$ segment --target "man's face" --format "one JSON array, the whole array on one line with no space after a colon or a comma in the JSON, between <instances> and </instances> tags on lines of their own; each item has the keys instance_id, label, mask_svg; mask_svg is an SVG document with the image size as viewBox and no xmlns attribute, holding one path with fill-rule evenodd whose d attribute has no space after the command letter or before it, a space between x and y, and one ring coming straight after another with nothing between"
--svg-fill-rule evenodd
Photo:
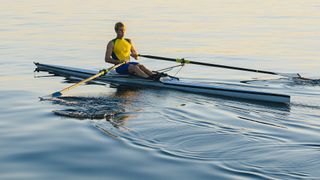
<instances>
[{"instance_id":1,"label":"man's face","mask_svg":"<svg viewBox=\"0 0 320 180\"><path fill-rule=\"evenodd\" d=\"M116 32L118 37L120 38L124 37L125 31L126 31L125 27L119 27L117 31Z\"/></svg>"}]
</instances>

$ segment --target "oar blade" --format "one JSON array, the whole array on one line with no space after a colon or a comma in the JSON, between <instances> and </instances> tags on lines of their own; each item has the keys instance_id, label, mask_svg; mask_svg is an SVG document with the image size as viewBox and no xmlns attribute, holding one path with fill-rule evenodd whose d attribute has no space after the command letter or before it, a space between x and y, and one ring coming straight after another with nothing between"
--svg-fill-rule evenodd
<instances>
[{"instance_id":1,"label":"oar blade","mask_svg":"<svg viewBox=\"0 0 320 180\"><path fill-rule=\"evenodd\" d=\"M58 92L56 92L50 95L54 98L56 98L62 96L62 94L59 90Z\"/></svg>"},{"instance_id":2,"label":"oar blade","mask_svg":"<svg viewBox=\"0 0 320 180\"><path fill-rule=\"evenodd\" d=\"M277 72L276 74L280 76L286 77L289 78L302 78L300 74L298 73L281 73Z\"/></svg>"}]
</instances>

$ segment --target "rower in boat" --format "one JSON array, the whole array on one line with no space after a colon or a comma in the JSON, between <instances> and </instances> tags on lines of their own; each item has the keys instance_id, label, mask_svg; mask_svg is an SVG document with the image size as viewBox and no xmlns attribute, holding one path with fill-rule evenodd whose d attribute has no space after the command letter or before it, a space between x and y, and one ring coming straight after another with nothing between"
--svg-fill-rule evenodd
<instances>
[{"instance_id":1,"label":"rower in boat","mask_svg":"<svg viewBox=\"0 0 320 180\"><path fill-rule=\"evenodd\" d=\"M107 63L111 63L116 65L121 63L125 63L114 70L119 74L124 75L134 75L139 77L146 78L154 80L159 80L161 76L157 73L155 73L150 70L143 65L137 62L130 62L130 56L137 60L138 60L138 55L137 51L133 45L132 41L130 39L124 38L126 30L126 26L121 22L117 22L119 23L116 23L114 28L116 33L116 38L112 40L108 43L105 56L105 60Z\"/></svg>"},{"instance_id":2,"label":"rower in boat","mask_svg":"<svg viewBox=\"0 0 320 180\"><path fill-rule=\"evenodd\" d=\"M240 84L217 83L213 83L209 84L193 82L188 82L169 76L166 78L161 78L160 81L154 81L149 79L141 78L136 76L120 75L108 74L107 72L114 69L119 66L116 65L110 68L100 72L96 70L83 69L58 65L54 65L38 63L34 63L37 66L36 71L42 71L59 76L78 78L83 80L71 86L65 88L48 96L55 97L59 97L63 94L72 89L80 85L93 80L100 83L112 83L120 85L130 86L135 87L149 87L165 89L170 89L194 93L216 95L231 98L252 100L276 103L290 103L290 95L280 94L276 92L269 91L269 93L267 89L261 90L265 87L252 87L248 85L243 84L239 85Z\"/></svg>"}]
</instances>

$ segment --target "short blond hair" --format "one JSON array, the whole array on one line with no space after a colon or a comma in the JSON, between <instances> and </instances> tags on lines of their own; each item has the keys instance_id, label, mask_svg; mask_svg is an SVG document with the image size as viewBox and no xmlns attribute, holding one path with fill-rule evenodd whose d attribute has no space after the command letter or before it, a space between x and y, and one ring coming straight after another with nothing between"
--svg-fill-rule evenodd
<instances>
[{"instance_id":1,"label":"short blond hair","mask_svg":"<svg viewBox=\"0 0 320 180\"><path fill-rule=\"evenodd\" d=\"M114 29L116 30L114 31L118 31L119 28L124 27L125 27L125 24L121 22L117 22L115 25Z\"/></svg>"}]
</instances>

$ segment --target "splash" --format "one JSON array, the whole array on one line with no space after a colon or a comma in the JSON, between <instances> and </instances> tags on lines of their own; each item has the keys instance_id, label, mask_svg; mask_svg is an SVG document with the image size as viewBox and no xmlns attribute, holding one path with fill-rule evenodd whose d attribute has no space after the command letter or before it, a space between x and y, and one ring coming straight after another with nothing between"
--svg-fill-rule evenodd
<instances>
[{"instance_id":1,"label":"splash","mask_svg":"<svg viewBox=\"0 0 320 180\"><path fill-rule=\"evenodd\" d=\"M320 86L320 79L316 79L300 78L281 78L277 79L259 79L245 80L241 81L241 83L252 84L264 84L269 86L270 85L275 84L279 84L293 86Z\"/></svg>"},{"instance_id":2,"label":"splash","mask_svg":"<svg viewBox=\"0 0 320 180\"><path fill-rule=\"evenodd\" d=\"M294 78L292 79L294 84L296 85L307 86L320 86L320 79L315 79L299 78Z\"/></svg>"},{"instance_id":3,"label":"splash","mask_svg":"<svg viewBox=\"0 0 320 180\"><path fill-rule=\"evenodd\" d=\"M48 100L55 104L68 107L67 109L55 110L52 112L55 114L61 116L79 119L109 119L117 114L122 113L120 112L125 112L125 108L126 100L118 97L58 97L60 98L42 99L43 100Z\"/></svg>"}]
</instances>

